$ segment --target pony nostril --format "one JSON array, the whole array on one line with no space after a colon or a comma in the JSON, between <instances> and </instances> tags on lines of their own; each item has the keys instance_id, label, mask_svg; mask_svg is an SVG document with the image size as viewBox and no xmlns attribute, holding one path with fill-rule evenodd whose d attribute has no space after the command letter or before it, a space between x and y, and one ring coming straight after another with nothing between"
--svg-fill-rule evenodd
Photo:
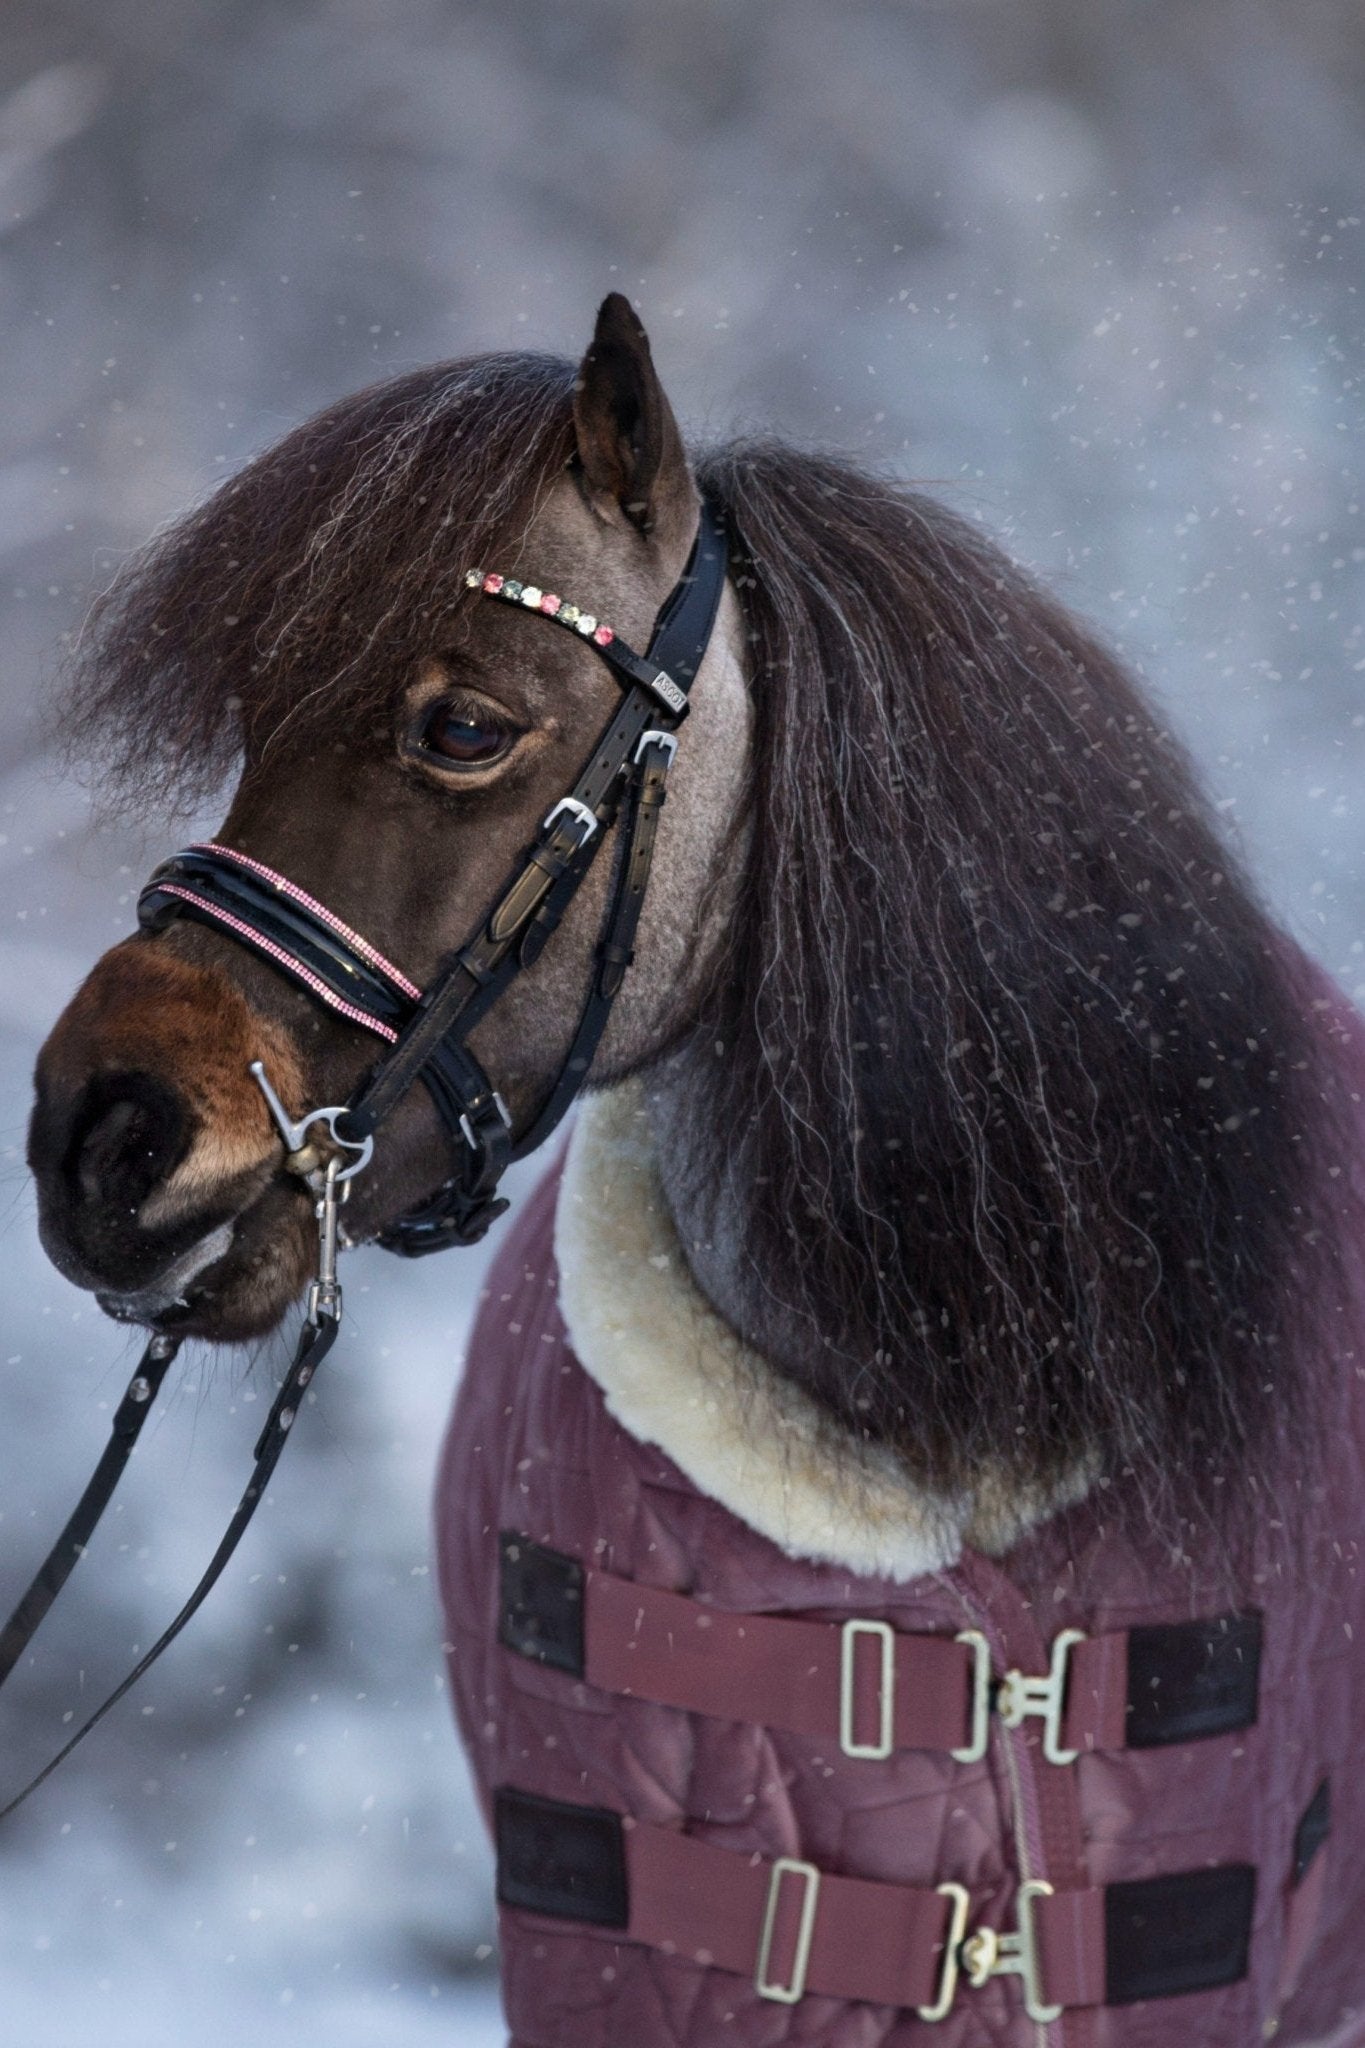
<instances>
[{"instance_id":1,"label":"pony nostril","mask_svg":"<svg viewBox=\"0 0 1365 2048\"><path fill-rule=\"evenodd\" d=\"M64 1164L69 1189L78 1202L87 1204L113 1200L135 1209L174 1168L187 1151L190 1135L190 1116L182 1097L164 1082L148 1074L132 1072L97 1077L88 1084L73 1118Z\"/></svg>"}]
</instances>

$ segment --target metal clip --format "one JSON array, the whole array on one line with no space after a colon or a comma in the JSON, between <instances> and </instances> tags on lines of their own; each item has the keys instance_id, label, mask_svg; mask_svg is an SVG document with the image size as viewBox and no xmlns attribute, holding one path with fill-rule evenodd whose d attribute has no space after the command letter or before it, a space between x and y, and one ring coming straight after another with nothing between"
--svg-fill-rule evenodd
<instances>
[{"instance_id":1,"label":"metal clip","mask_svg":"<svg viewBox=\"0 0 1365 2048\"><path fill-rule=\"evenodd\" d=\"M895 1640L891 1626L882 1621L855 1618L845 1621L841 1631L840 1721L839 1741L842 1752L850 1758L883 1759L892 1753L894 1732ZM855 1734L856 1647L859 1635L872 1637L880 1641L879 1706L879 1734L876 1742L860 1743Z\"/></svg>"},{"instance_id":2,"label":"metal clip","mask_svg":"<svg viewBox=\"0 0 1365 2048\"><path fill-rule=\"evenodd\" d=\"M786 2004L796 2004L804 1994L820 1886L820 1872L814 1865L801 1860L781 1856L772 1865L767 1899L754 1976L755 1989L762 1998ZM776 1983L769 1976L771 1950L782 1880L788 1873L801 1877L804 1886L795 1951L790 1978L786 1984Z\"/></svg>"},{"instance_id":3,"label":"metal clip","mask_svg":"<svg viewBox=\"0 0 1365 2048\"><path fill-rule=\"evenodd\" d=\"M1004 1726L1017 1730L1027 1715L1038 1715L1044 1720L1043 1753L1049 1763L1064 1765L1074 1762L1080 1752L1062 1749L1060 1741L1070 1649L1087 1639L1083 1631L1068 1629L1060 1632L1052 1644L1050 1671L1046 1677L1028 1677L1014 1669L1006 1673L997 1690L996 1706Z\"/></svg>"},{"instance_id":4,"label":"metal clip","mask_svg":"<svg viewBox=\"0 0 1365 2048\"><path fill-rule=\"evenodd\" d=\"M989 1716L991 1700L991 1651L985 1636L979 1630L969 1629L958 1633L955 1639L969 1646L973 1653L970 1735L966 1746L950 1750L950 1755L958 1762L976 1762L985 1756L989 1742Z\"/></svg>"},{"instance_id":5,"label":"metal clip","mask_svg":"<svg viewBox=\"0 0 1365 2048\"><path fill-rule=\"evenodd\" d=\"M345 1138L337 1128L337 1120L346 1114L346 1105L336 1105L315 1110L296 1122L290 1118L272 1084L261 1061L250 1062L249 1070L259 1086L284 1143L289 1163L297 1161L304 1152L307 1133L314 1124L323 1122L334 1145L359 1156L333 1177L338 1182L347 1182L364 1169L373 1155L374 1143L372 1135L359 1140ZM321 1192L321 1163L317 1167L306 1171L305 1176L317 1192ZM326 1167L329 1173L334 1162L329 1161Z\"/></svg>"},{"instance_id":6,"label":"metal clip","mask_svg":"<svg viewBox=\"0 0 1365 2048\"><path fill-rule=\"evenodd\" d=\"M943 1958L937 1996L933 2004L917 2007L918 2016L925 2021L936 2022L947 2016L954 2002L962 1947L970 1905L970 1896L965 1886L950 1881L938 1884L936 1892L950 1901L950 1918L945 1938Z\"/></svg>"},{"instance_id":7,"label":"metal clip","mask_svg":"<svg viewBox=\"0 0 1365 2048\"><path fill-rule=\"evenodd\" d=\"M338 1217L340 1205L349 1195L349 1180L340 1170L340 1159L334 1155L324 1169L323 1186L315 1211L319 1226L319 1254L317 1276L309 1286L306 1311L308 1321L316 1325L324 1313L339 1323L341 1317L342 1291L337 1277Z\"/></svg>"},{"instance_id":8,"label":"metal clip","mask_svg":"<svg viewBox=\"0 0 1365 2048\"><path fill-rule=\"evenodd\" d=\"M987 1927L980 1928L961 1944L961 1962L971 1987L979 1989L993 1976L1018 1974L1022 1980L1024 2008L1029 2019L1043 2025L1061 2017L1062 2005L1046 2005L1042 1998L1033 1907L1038 1896L1052 1896L1053 1886L1044 1880L1028 1880L1020 1884L1017 1896L1018 1929L1010 1934Z\"/></svg>"}]
</instances>

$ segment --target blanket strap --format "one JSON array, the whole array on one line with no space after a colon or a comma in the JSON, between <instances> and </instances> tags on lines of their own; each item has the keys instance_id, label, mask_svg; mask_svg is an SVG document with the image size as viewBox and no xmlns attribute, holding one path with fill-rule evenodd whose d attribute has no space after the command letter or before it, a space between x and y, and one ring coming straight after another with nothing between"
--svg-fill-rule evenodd
<instances>
[{"instance_id":1,"label":"blanket strap","mask_svg":"<svg viewBox=\"0 0 1365 2048\"><path fill-rule=\"evenodd\" d=\"M499 1901L507 1908L617 1931L622 1940L750 1979L759 1998L792 2005L808 1994L915 2010L930 2022L946 2017L960 1993L1004 1974L1019 1976L1025 2011L1041 2024L1069 2009L1176 1995L1230 1984L1246 1974L1255 1897L1255 1870L1248 1864L1208 1867L1127 1883L1062 1892L1037 1879L1016 1886L1009 1927L996 1926L996 1901L975 1902L965 1885L948 1882L933 1888L884 1883L823 1871L796 1856L768 1858L604 1809L578 1806L504 1785L494 1795Z\"/></svg>"},{"instance_id":2,"label":"blanket strap","mask_svg":"<svg viewBox=\"0 0 1365 2048\"><path fill-rule=\"evenodd\" d=\"M681 1594L643 1585L594 1568L515 1532L500 1535L500 1641L512 1651L622 1696L837 1742L848 1758L883 1759L900 1750L937 1750L969 1763L985 1756L992 1712L1011 1727L1033 1715L1042 1721L1042 1753L1050 1763L1069 1764L1082 1754L1185 1743L1247 1727L1256 1719L1262 1618L1252 1612L1088 1636L1071 1628L1055 1637L1046 1674L993 1673L985 1638L970 1628L955 1635L897 1631L881 1618L852 1617L839 1623L730 1612Z\"/></svg>"}]
</instances>

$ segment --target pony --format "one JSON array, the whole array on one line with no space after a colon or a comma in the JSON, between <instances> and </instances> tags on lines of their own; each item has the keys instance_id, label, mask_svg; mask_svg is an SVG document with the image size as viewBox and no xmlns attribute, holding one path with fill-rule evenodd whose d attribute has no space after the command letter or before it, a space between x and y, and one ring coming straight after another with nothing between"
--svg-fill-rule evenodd
<instances>
[{"instance_id":1,"label":"pony","mask_svg":"<svg viewBox=\"0 0 1365 2048\"><path fill-rule=\"evenodd\" d=\"M417 370L335 403L259 456L130 562L90 611L64 685L67 741L139 803L200 799L236 778L218 843L288 879L428 987L579 766L619 691L583 642L485 599L493 570L567 594L636 647L685 566L703 500L725 530L729 573L678 744L631 966L584 1085L646 1142L673 1266L735 1352L726 1394L738 1434L797 1402L816 1471L865 1473L998 1558L1040 1530L1046 1543L1016 1574L1030 1603L1089 1550L1091 1516L1183 1615L1192 1583L1232 1604L1317 1550L1309 1501L1344 1435L1341 1380L1361 1205L1353 1017L1261 903L1168 724L1101 641L966 519L891 476L765 438L687 449L633 309L609 296L583 359L491 354ZM226 933L179 920L120 942L98 962L41 1049L29 1145L47 1254L119 1320L226 1344L276 1328L312 1274L314 1212L249 1069L261 1061L290 1110L348 1099L373 1063L374 1041ZM476 1024L469 1042L518 1128L528 1128L568 1055L613 881L599 861L553 938ZM343 1214L350 1241L378 1236L447 1181L451 1143L420 1086L388 1118ZM762 2016L806 1970L774 1961L791 1902L775 1878L750 2006ZM942 1544L915 1572L870 1559L881 1594L949 1564ZM635 2012L633 2041L714 2039ZM514 1870L500 1892L518 1926L558 1908L520 1899ZM561 2016L518 2040L598 2039ZM844 1668L846 1711L862 1714L857 1644ZM1001 2006L983 2039L1013 2040L1020 2015ZM496 1558L468 1568L488 1614ZM848 2003L817 2038L852 2042ZM579 1175L580 1228L593 1230L593 1184Z\"/></svg>"}]
</instances>

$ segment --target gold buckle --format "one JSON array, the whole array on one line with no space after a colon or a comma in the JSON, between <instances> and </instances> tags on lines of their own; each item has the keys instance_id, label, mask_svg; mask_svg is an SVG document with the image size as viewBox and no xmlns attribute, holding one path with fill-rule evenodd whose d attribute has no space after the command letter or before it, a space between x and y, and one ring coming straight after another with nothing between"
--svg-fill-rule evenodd
<instances>
[{"instance_id":1,"label":"gold buckle","mask_svg":"<svg viewBox=\"0 0 1365 2048\"><path fill-rule=\"evenodd\" d=\"M1080 1752L1061 1749L1060 1742L1070 1650L1087 1639L1083 1631L1068 1629L1060 1632L1053 1642L1049 1674L1044 1677L1029 1677L1012 1668L999 1683L995 1706L1004 1725L1017 1730L1027 1715L1040 1715L1044 1720L1043 1753L1049 1763L1064 1765L1074 1762Z\"/></svg>"},{"instance_id":2,"label":"gold buckle","mask_svg":"<svg viewBox=\"0 0 1365 2048\"><path fill-rule=\"evenodd\" d=\"M840 1726L839 1739L841 1749L847 1757L864 1759L884 1759L892 1753L894 1730L895 1637L891 1626L883 1621L851 1619L844 1622L841 1632ZM879 1739L871 1743L860 1743L855 1738L856 1641L859 1635L871 1635L881 1643L879 1708Z\"/></svg>"},{"instance_id":3,"label":"gold buckle","mask_svg":"<svg viewBox=\"0 0 1365 2048\"><path fill-rule=\"evenodd\" d=\"M918 2016L925 2021L936 2022L946 2017L952 2007L955 1995L962 1947L970 1906L970 1895L965 1887L955 1882L943 1882L936 1887L937 1893L950 1901L950 1915L937 1994L933 2004L917 2007Z\"/></svg>"},{"instance_id":4,"label":"gold buckle","mask_svg":"<svg viewBox=\"0 0 1365 2048\"><path fill-rule=\"evenodd\" d=\"M1044 1880L1030 1880L1020 1884L1017 1896L1018 1930L1009 1934L987 1927L980 1928L961 1944L961 1960L970 1986L981 1989L992 1975L1018 1974L1021 1978L1025 2011L1030 2020L1043 2025L1059 2018L1063 2010L1062 2005L1047 2005L1042 2001L1033 1906L1036 1897L1053 1895L1053 1886Z\"/></svg>"},{"instance_id":5,"label":"gold buckle","mask_svg":"<svg viewBox=\"0 0 1365 2048\"><path fill-rule=\"evenodd\" d=\"M787 2004L797 2003L804 1994L820 1886L820 1871L809 1862L782 1856L772 1866L754 1978L755 1989L762 1998ZM791 1976L786 1985L775 1983L769 1976L771 1950L782 1878L788 1873L799 1875L805 1883Z\"/></svg>"},{"instance_id":6,"label":"gold buckle","mask_svg":"<svg viewBox=\"0 0 1365 2048\"><path fill-rule=\"evenodd\" d=\"M973 1762L985 1757L989 1741L989 1718L991 1691L991 1651L985 1636L978 1630L970 1629L959 1632L955 1639L969 1646L973 1653L971 1730L968 1742L964 1747L952 1749L949 1754L957 1761Z\"/></svg>"}]
</instances>

